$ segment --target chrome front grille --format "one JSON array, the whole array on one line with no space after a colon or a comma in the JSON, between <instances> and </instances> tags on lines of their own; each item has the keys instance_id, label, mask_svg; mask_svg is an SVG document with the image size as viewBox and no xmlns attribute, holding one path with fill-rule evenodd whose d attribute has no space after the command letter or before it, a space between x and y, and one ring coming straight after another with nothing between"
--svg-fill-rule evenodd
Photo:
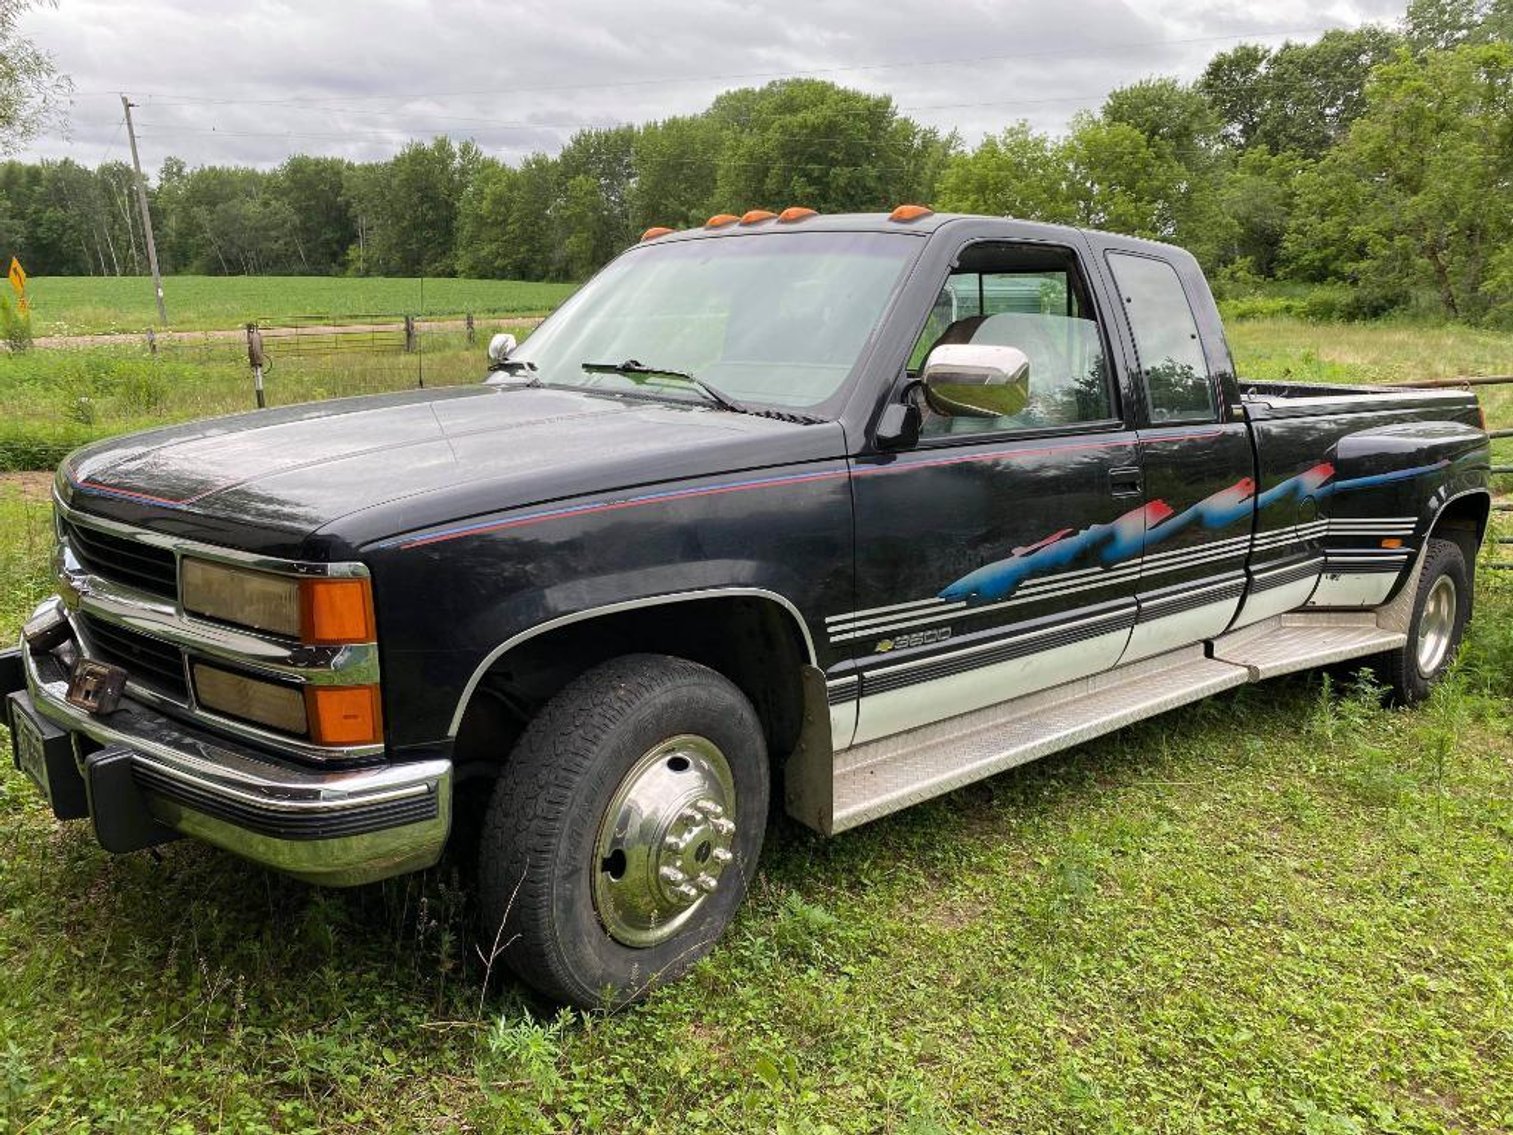
<instances>
[{"instance_id":1,"label":"chrome front grille","mask_svg":"<svg viewBox=\"0 0 1513 1135\"><path fill-rule=\"evenodd\" d=\"M78 620L87 639L91 656L126 669L131 681L186 704L189 696L182 651L179 647L125 627L81 613Z\"/></svg>"},{"instance_id":2,"label":"chrome front grille","mask_svg":"<svg viewBox=\"0 0 1513 1135\"><path fill-rule=\"evenodd\" d=\"M169 599L177 599L177 558L171 550L123 537L66 518L61 525L63 534L81 565L91 574Z\"/></svg>"},{"instance_id":3,"label":"chrome front grille","mask_svg":"<svg viewBox=\"0 0 1513 1135\"><path fill-rule=\"evenodd\" d=\"M325 563L276 559L139 528L75 510L56 500L58 546L54 563L59 594L76 628L84 654L125 668L134 697L166 713L194 720L220 733L268 746L284 754L319 762L374 758L383 752L383 744L325 745L214 712L197 704L185 664L204 661L262 680L299 688L310 685L376 686L380 681L377 643L308 646L233 625L199 618L180 608L177 583L179 555L287 575L367 578L367 568L359 562Z\"/></svg>"}]
</instances>

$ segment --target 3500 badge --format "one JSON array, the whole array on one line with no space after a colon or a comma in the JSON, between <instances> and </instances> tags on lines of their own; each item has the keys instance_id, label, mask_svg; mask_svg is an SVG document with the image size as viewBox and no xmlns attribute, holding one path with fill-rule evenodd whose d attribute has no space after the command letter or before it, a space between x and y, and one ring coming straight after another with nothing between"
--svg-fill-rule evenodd
<instances>
[{"instance_id":1,"label":"3500 badge","mask_svg":"<svg viewBox=\"0 0 1513 1135\"><path fill-rule=\"evenodd\" d=\"M874 648L874 653L883 653L899 649L904 649L928 645L948 640L951 636L951 629L947 627L910 633L879 641Z\"/></svg>"}]
</instances>

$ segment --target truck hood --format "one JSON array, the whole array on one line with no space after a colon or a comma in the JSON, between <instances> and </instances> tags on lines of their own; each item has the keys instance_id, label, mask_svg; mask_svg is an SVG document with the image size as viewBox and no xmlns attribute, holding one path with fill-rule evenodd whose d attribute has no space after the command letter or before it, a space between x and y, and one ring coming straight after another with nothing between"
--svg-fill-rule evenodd
<instances>
[{"instance_id":1,"label":"truck hood","mask_svg":"<svg viewBox=\"0 0 1513 1135\"><path fill-rule=\"evenodd\" d=\"M837 423L808 425L730 412L699 403L677 404L563 389L481 385L332 401L240 415L135 434L93 445L71 455L60 470L59 490L71 507L183 536L274 555L310 555L315 558L430 525L519 506L665 481L844 456L843 432Z\"/></svg>"}]
</instances>

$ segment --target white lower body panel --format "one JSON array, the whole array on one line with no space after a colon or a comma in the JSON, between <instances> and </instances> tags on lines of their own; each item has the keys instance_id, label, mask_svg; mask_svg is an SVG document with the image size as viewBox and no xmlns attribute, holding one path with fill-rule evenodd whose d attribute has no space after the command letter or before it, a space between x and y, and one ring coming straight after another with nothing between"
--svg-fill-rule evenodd
<instances>
[{"instance_id":1,"label":"white lower body panel","mask_svg":"<svg viewBox=\"0 0 1513 1135\"><path fill-rule=\"evenodd\" d=\"M1127 627L1072 643L945 677L867 696L865 677L854 742L858 745L1003 702L1078 678L1108 670L1116 664L1131 635Z\"/></svg>"},{"instance_id":2,"label":"white lower body panel","mask_svg":"<svg viewBox=\"0 0 1513 1135\"><path fill-rule=\"evenodd\" d=\"M1379 572L1363 573L1326 572L1307 603L1307 607L1354 608L1372 608L1383 603L1399 578L1397 574Z\"/></svg>"},{"instance_id":3,"label":"white lower body panel","mask_svg":"<svg viewBox=\"0 0 1513 1135\"><path fill-rule=\"evenodd\" d=\"M1167 653L1178 648L1216 636L1228 627L1236 612L1240 600L1233 598L1219 602L1207 604L1176 614L1137 623L1121 662L1127 663Z\"/></svg>"},{"instance_id":4,"label":"white lower body panel","mask_svg":"<svg viewBox=\"0 0 1513 1135\"><path fill-rule=\"evenodd\" d=\"M838 832L1143 719L1244 683L1395 649L1407 641L1394 605L1374 612L1291 612L1201 643L1069 680L1018 698L1000 691L1043 680L1058 666L1066 671L1090 666L1122 648L1130 633L1125 631L966 674L864 699L861 711L863 734L849 750L815 756L823 764L806 766L802 799L790 799L790 813L825 832ZM882 736L872 731L920 714L935 714L934 722Z\"/></svg>"}]
</instances>

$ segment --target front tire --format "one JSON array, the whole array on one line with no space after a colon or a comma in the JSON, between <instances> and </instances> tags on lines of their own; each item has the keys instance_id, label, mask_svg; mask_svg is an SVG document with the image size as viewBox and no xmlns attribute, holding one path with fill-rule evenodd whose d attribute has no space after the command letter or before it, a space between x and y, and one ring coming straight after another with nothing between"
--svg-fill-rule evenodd
<instances>
[{"instance_id":1,"label":"front tire","mask_svg":"<svg viewBox=\"0 0 1513 1135\"><path fill-rule=\"evenodd\" d=\"M1450 540L1430 539L1419 580L1406 644L1380 658L1376 668L1390 690L1393 702L1411 706L1424 700L1449 669L1458 652L1470 611L1472 595L1469 571L1460 545Z\"/></svg>"},{"instance_id":2,"label":"front tire","mask_svg":"<svg viewBox=\"0 0 1513 1135\"><path fill-rule=\"evenodd\" d=\"M666 655L629 655L605 663L576 678L545 706L522 735L492 793L480 841L479 886L483 936L521 980L549 998L587 1009L629 1003L678 976L708 951L735 915L759 857L766 825L770 779L763 731L751 704L732 683L708 667Z\"/></svg>"}]
</instances>

